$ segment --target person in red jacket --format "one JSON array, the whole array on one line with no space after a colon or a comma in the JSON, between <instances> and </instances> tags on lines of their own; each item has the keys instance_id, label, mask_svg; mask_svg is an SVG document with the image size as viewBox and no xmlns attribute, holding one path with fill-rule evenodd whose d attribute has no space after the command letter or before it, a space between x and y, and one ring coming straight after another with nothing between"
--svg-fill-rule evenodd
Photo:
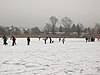
<instances>
[{"instance_id":1,"label":"person in red jacket","mask_svg":"<svg viewBox=\"0 0 100 75\"><path fill-rule=\"evenodd\" d=\"M12 46L16 45L16 40L15 36L11 36L11 40L13 41L12 44Z\"/></svg>"}]
</instances>

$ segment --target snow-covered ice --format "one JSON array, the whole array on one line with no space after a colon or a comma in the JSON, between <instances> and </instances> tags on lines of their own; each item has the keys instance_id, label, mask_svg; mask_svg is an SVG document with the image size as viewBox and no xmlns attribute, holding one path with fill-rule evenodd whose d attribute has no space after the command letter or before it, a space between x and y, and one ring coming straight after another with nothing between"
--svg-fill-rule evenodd
<instances>
[{"instance_id":1,"label":"snow-covered ice","mask_svg":"<svg viewBox=\"0 0 100 75\"><path fill-rule=\"evenodd\" d=\"M2 41L3 41L0 37L0 75L100 75L100 41L90 42L86 43L84 38L66 38L65 44L62 44L62 42L60 42L59 43L58 38L53 38L54 42L55 43L50 44L48 39L47 44L44 44L44 42L41 38L40 42L38 38L31 38L31 45L27 46L26 39L27 38L17 38L17 45L13 46L11 46L11 40L8 40L8 43L10 43L6 46L2 45Z\"/></svg>"}]
</instances>

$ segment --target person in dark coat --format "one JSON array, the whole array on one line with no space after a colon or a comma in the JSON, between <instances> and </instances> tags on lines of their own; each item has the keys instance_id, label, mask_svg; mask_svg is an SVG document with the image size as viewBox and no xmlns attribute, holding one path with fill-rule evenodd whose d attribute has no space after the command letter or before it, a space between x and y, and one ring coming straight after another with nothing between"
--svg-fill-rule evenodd
<instances>
[{"instance_id":1,"label":"person in dark coat","mask_svg":"<svg viewBox=\"0 0 100 75\"><path fill-rule=\"evenodd\" d=\"M50 41L51 44L52 42L52 41L51 37L49 37Z\"/></svg>"},{"instance_id":2,"label":"person in dark coat","mask_svg":"<svg viewBox=\"0 0 100 75\"><path fill-rule=\"evenodd\" d=\"M61 38L59 38L59 43L61 40Z\"/></svg>"},{"instance_id":3,"label":"person in dark coat","mask_svg":"<svg viewBox=\"0 0 100 75\"><path fill-rule=\"evenodd\" d=\"M16 40L15 36L11 36L12 44L12 46L16 45Z\"/></svg>"},{"instance_id":4,"label":"person in dark coat","mask_svg":"<svg viewBox=\"0 0 100 75\"><path fill-rule=\"evenodd\" d=\"M7 45L8 44L7 41L8 38L4 35L2 39L3 39L3 45Z\"/></svg>"},{"instance_id":5,"label":"person in dark coat","mask_svg":"<svg viewBox=\"0 0 100 75\"><path fill-rule=\"evenodd\" d=\"M30 37L27 37L27 45L30 45Z\"/></svg>"},{"instance_id":6,"label":"person in dark coat","mask_svg":"<svg viewBox=\"0 0 100 75\"><path fill-rule=\"evenodd\" d=\"M47 37L43 39L45 44L48 43L46 42L48 38Z\"/></svg>"},{"instance_id":7,"label":"person in dark coat","mask_svg":"<svg viewBox=\"0 0 100 75\"><path fill-rule=\"evenodd\" d=\"M62 42L64 45L65 39L65 38L62 38Z\"/></svg>"},{"instance_id":8,"label":"person in dark coat","mask_svg":"<svg viewBox=\"0 0 100 75\"><path fill-rule=\"evenodd\" d=\"M89 39L88 38L87 36L86 39L85 37L86 43L87 43Z\"/></svg>"},{"instance_id":9,"label":"person in dark coat","mask_svg":"<svg viewBox=\"0 0 100 75\"><path fill-rule=\"evenodd\" d=\"M93 37L91 37L91 42L94 42L95 40L95 38Z\"/></svg>"}]
</instances>

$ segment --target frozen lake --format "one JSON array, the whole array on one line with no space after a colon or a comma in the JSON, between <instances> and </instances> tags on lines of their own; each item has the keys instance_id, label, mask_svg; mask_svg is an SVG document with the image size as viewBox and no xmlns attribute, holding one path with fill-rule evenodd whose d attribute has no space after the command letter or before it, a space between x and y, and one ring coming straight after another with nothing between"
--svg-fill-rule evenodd
<instances>
[{"instance_id":1,"label":"frozen lake","mask_svg":"<svg viewBox=\"0 0 100 75\"><path fill-rule=\"evenodd\" d=\"M53 38L54 42L55 43L50 44L48 39L47 44L44 44L43 38L42 40L41 38L40 42L38 38L31 38L31 45L27 46L26 39L27 38L17 38L17 45L13 46L11 46L11 41L12 40L8 39L8 45L6 46L2 45L2 41L3 41L0 37L0 75L100 75L100 41L90 42L86 43L84 38L66 38L65 40L65 44L62 44L62 42L60 42L59 43L58 38Z\"/></svg>"}]
</instances>

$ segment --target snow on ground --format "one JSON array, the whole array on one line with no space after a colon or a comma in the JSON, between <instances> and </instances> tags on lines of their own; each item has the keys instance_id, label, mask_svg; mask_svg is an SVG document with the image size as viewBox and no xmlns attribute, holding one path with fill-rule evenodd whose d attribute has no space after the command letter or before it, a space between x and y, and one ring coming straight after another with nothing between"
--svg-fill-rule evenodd
<instances>
[{"instance_id":1,"label":"snow on ground","mask_svg":"<svg viewBox=\"0 0 100 75\"><path fill-rule=\"evenodd\" d=\"M50 44L48 39L47 44L44 44L44 41L41 39L39 42L38 38L31 38L31 45L27 46L26 42L26 38L22 38L22 39L17 38L17 45L15 46L11 46L11 40L8 40L8 43L10 43L6 46L2 45L2 41L3 41L0 37L0 75L100 75L100 41L92 42L90 42L86 43L84 39L85 38L66 38L65 44L62 44L62 42L60 42L59 43L58 38L53 38L54 42L55 43Z\"/></svg>"}]
</instances>

